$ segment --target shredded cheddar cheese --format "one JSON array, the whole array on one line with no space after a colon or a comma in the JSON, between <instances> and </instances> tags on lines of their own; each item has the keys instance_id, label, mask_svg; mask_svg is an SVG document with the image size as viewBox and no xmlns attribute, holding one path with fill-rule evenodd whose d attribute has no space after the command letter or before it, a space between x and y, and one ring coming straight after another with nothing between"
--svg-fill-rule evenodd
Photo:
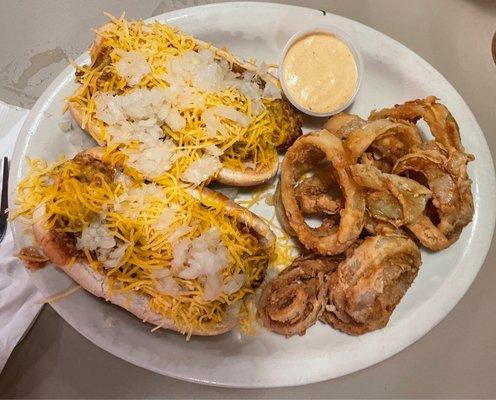
<instances>
[{"instance_id":1,"label":"shredded cheddar cheese","mask_svg":"<svg viewBox=\"0 0 496 400\"><path fill-rule=\"evenodd\" d=\"M17 205L12 211L12 218L23 218L31 223L36 210L42 205L46 208L42 219L48 229L70 238L74 243L78 243L86 231L98 222L98 229L109 232L110 237L118 246L124 246L125 250L115 266L108 266L98 258L98 252L85 246L75 255L80 259L85 260L94 268L107 276L111 281L110 289L127 293L135 291L150 297L150 309L173 321L183 333L190 334L194 330L206 330L223 321L232 306L240 302L261 280L270 258L271 254L250 231L239 225L234 216L227 213L221 200L214 197L203 196L199 199L194 197L177 183L164 186L146 183L140 179L133 180L102 163L88 162L77 158L73 160L62 159L50 166L44 161L30 160L31 170L18 186ZM182 227L190 227L184 237L193 240L213 228L217 229L227 250L228 263L220 272L225 285L233 276L243 274L245 280L239 289L231 293L221 292L215 300L205 301L205 283L202 278L186 279L173 274L174 283L180 290L174 295L163 293L157 283L162 272L172 270L171 263L174 258L173 247L169 238ZM177 211L160 230L158 221L173 204L177 205Z\"/></svg>"},{"instance_id":2,"label":"shredded cheddar cheese","mask_svg":"<svg viewBox=\"0 0 496 400\"><path fill-rule=\"evenodd\" d=\"M73 285L73 286L66 290L62 292L52 296L39 301L38 303L41 304L52 304L66 298L70 296L80 289L82 287L79 285Z\"/></svg>"},{"instance_id":3,"label":"shredded cheddar cheese","mask_svg":"<svg viewBox=\"0 0 496 400\"><path fill-rule=\"evenodd\" d=\"M261 97L261 110L255 110L251 98L234 86L220 91L194 90L196 100L181 108L176 116L185 126L174 130L168 122L162 124L163 137L171 139L185 153L174 161L171 170L153 179L157 184L171 178L166 175L178 177L195 161L201 158L209 146L215 145L221 150L220 161L223 167L243 171L249 168L264 170L273 165L277 160L277 147L290 141L299 132L300 116L293 113L284 100ZM80 86L67 101L76 105L83 113L82 127L87 128L89 124L94 124L97 128L93 135L100 144L111 144L108 151L120 153L117 157L127 160L126 150L140 145L133 140L113 145L113 138L110 133L108 124L97 118L97 108L96 99L102 93L124 96L137 90L158 88L167 89L171 87L167 66L171 58L183 56L189 52L196 52L202 49L193 38L168 25L159 23L146 24L142 21L128 21L122 18L111 18L111 22L97 32L99 45L92 47L92 63L77 68L76 75ZM131 87L125 77L120 74L116 66L128 52L136 52L144 56L150 68L149 72L140 77L139 82ZM245 126L228 118L218 117L223 130L212 135L207 132L205 113L219 107L228 107L246 117L250 122ZM229 58L231 69L234 64L234 58Z\"/></svg>"},{"instance_id":4,"label":"shredded cheddar cheese","mask_svg":"<svg viewBox=\"0 0 496 400\"><path fill-rule=\"evenodd\" d=\"M77 261L84 261L109 279L107 297L115 291L129 294L135 292L148 297L148 309L164 317L163 325L172 321L181 332L190 336L193 331L209 331L220 324L236 320L244 333L253 334L256 317L255 290L263 279L268 266L279 271L291 263L296 249L290 238L270 220L265 222L279 233L274 252L268 249L250 228L240 223L219 197L205 195L205 187L222 169L263 171L277 163L277 147L287 145L300 133L301 117L283 100L273 95L274 91L262 78L264 71L248 74L228 52L211 52L209 44L204 44L168 25L155 22L150 24L111 17L111 22L97 32L98 37L91 51L91 64L76 67L76 80L80 85L67 102L81 113L83 129L91 128L91 134L103 148L101 161L78 156L73 160L62 158L51 166L42 160L28 160L30 171L18 186L16 207L11 210L11 218L19 218L30 224L41 221L46 228L64 240L72 256L69 268L77 268ZM254 190L250 199L238 202L248 208L254 207L262 201L271 202L269 187L265 185ZM204 62L209 67L195 84L196 74L184 75L182 69L189 63ZM211 66L217 73L226 76L225 81L213 79L211 87L207 85ZM203 269L197 265L203 250L212 261ZM195 196L190 185L199 186ZM49 299L55 301L69 293Z\"/></svg>"},{"instance_id":5,"label":"shredded cheddar cheese","mask_svg":"<svg viewBox=\"0 0 496 400\"><path fill-rule=\"evenodd\" d=\"M276 234L277 239L275 249L270 261L270 266L281 271L286 267L290 265L292 261L298 254L298 248L295 243L279 225L275 223L276 216L275 212L270 219L261 217ZM265 184L257 187L252 190L248 199L238 200L237 203L246 208L252 210L257 206L263 203L269 205L268 203L273 201L273 192L274 188L269 184Z\"/></svg>"}]
</instances>

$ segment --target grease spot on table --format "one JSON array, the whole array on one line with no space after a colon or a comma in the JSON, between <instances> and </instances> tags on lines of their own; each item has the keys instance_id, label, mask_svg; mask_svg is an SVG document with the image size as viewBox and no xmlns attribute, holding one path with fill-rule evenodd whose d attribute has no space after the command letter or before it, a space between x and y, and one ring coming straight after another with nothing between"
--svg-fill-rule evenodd
<instances>
[{"instance_id":1,"label":"grease spot on table","mask_svg":"<svg viewBox=\"0 0 496 400\"><path fill-rule=\"evenodd\" d=\"M0 71L0 88L4 89L18 96L22 106L31 106L49 81L61 70L61 65L65 66L69 59L65 50L60 47L55 48L33 54L26 53L17 59L12 61L4 66Z\"/></svg>"}]
</instances>

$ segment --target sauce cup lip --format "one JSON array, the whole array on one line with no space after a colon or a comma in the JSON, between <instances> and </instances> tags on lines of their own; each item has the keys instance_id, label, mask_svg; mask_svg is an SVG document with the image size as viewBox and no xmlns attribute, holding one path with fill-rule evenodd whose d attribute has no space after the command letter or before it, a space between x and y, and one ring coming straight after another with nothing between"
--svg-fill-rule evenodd
<instances>
[{"instance_id":1,"label":"sauce cup lip","mask_svg":"<svg viewBox=\"0 0 496 400\"><path fill-rule=\"evenodd\" d=\"M284 47L280 60L278 70L278 77L283 91L288 100L300 111L311 116L318 117L329 117L342 111L349 107L354 101L361 86L364 70L362 57L351 37L340 29L333 26L325 25L317 25L312 28L301 30L293 34ZM296 101L290 94L285 82L283 70L283 64L289 48L298 40L315 33L325 33L333 35L345 43L349 48L355 60L357 68L357 83L354 93L349 100L340 107L334 110L326 112L314 112L305 108Z\"/></svg>"}]
</instances>

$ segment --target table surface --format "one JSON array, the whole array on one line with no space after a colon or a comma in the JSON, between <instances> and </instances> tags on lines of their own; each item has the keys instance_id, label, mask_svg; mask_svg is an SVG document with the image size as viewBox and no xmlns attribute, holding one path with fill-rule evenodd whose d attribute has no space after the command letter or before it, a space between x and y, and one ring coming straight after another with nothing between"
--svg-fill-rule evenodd
<instances>
[{"instance_id":1,"label":"table surface","mask_svg":"<svg viewBox=\"0 0 496 400\"><path fill-rule=\"evenodd\" d=\"M158 375L125 362L100 349L81 336L49 307L45 307L25 339L17 346L0 377L0 396L26 398L111 398L169 397L174 398L329 398L470 397L496 397L496 319L494 315L496 271L495 262L496 249L494 242L482 269L469 291L452 312L436 327L419 341L390 359L367 369L341 378L306 386L265 390L242 390L208 387L184 382ZM491 40L496 28L496 0L355 0L287 1L283 2L308 6L350 18L372 27L403 43L428 61L444 75L462 95L474 113L495 155L496 138L493 132L496 125L496 69L491 56ZM129 18L145 18L172 10L212 2L201 0L171 0L167 1L109 0L42 0L22 1L0 0L0 99L12 104L30 107L55 76L74 58L86 49L92 38L91 28L100 26L105 20L102 10L118 16L124 9Z\"/></svg>"}]
</instances>

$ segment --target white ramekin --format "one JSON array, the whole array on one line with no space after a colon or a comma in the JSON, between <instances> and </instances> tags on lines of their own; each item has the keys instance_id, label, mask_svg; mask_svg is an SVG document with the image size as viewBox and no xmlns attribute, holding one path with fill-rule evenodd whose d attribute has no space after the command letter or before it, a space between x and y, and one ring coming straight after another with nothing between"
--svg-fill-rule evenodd
<instances>
[{"instance_id":1,"label":"white ramekin","mask_svg":"<svg viewBox=\"0 0 496 400\"><path fill-rule=\"evenodd\" d=\"M287 98L297 109L306 114L317 117L329 117L342 111L349 107L354 100L360 88L363 75L363 63L362 58L357 48L349 36L337 28L326 26L318 26L313 28L297 32L289 39L284 48L280 61L278 71L278 76L284 93ZM353 95L347 102L337 109L327 112L320 113L311 111L303 107L291 96L284 80L283 67L283 62L290 47L298 40L313 33L328 33L338 38L348 46L354 58L357 68L357 84Z\"/></svg>"}]
</instances>

